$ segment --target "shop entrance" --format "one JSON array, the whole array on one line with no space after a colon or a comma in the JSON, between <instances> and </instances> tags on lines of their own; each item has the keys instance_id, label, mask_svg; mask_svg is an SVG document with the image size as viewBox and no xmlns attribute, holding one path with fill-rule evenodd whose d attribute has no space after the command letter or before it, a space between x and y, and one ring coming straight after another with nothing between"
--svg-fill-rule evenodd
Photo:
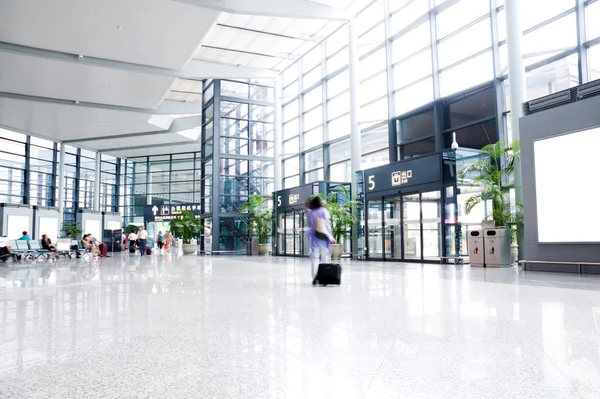
<instances>
[{"instance_id":1,"label":"shop entrance","mask_svg":"<svg viewBox=\"0 0 600 399\"><path fill-rule=\"evenodd\" d=\"M278 236L280 242L278 244L279 254L293 256L304 256L308 254L308 248L306 248L305 229L305 214L304 210L290 210L279 214L278 217L278 224L277 229L279 233Z\"/></svg>"},{"instance_id":2,"label":"shop entrance","mask_svg":"<svg viewBox=\"0 0 600 399\"><path fill-rule=\"evenodd\" d=\"M368 201L368 246L370 259L411 260L437 260L441 257L442 201L441 191L422 192L389 197L385 197L381 200Z\"/></svg>"}]
</instances>

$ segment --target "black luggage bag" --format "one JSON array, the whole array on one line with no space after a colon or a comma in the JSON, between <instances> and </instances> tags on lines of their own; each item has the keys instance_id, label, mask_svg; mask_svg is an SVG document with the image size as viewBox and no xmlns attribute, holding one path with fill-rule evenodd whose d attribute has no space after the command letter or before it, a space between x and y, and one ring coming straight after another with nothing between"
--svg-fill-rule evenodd
<instances>
[{"instance_id":1,"label":"black luggage bag","mask_svg":"<svg viewBox=\"0 0 600 399\"><path fill-rule=\"evenodd\" d=\"M317 276L316 279L320 285L340 285L341 281L342 267L338 264L327 263L323 263L319 265Z\"/></svg>"}]
</instances>

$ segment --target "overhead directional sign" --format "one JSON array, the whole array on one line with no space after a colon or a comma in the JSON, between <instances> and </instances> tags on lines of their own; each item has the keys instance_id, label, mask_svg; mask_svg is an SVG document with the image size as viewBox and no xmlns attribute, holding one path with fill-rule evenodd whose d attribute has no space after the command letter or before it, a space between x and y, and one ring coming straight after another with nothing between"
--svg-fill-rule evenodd
<instances>
[{"instance_id":1,"label":"overhead directional sign","mask_svg":"<svg viewBox=\"0 0 600 399\"><path fill-rule=\"evenodd\" d=\"M156 222L169 221L174 218L182 214L183 211L190 211L197 215L201 215L201 204L165 205L146 205L144 208L144 218L145 222Z\"/></svg>"}]
</instances>

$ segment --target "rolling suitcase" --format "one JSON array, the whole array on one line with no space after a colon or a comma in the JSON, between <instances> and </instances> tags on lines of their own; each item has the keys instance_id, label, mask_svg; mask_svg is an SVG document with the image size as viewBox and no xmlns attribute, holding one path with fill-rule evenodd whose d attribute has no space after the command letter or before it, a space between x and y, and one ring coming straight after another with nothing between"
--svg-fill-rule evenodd
<instances>
[{"instance_id":1,"label":"rolling suitcase","mask_svg":"<svg viewBox=\"0 0 600 399\"><path fill-rule=\"evenodd\" d=\"M152 248L150 247L146 247L146 255L151 255L152 253Z\"/></svg>"},{"instance_id":2,"label":"rolling suitcase","mask_svg":"<svg viewBox=\"0 0 600 399\"><path fill-rule=\"evenodd\" d=\"M108 255L108 246L105 244L103 243L99 245L100 255L103 257L107 257Z\"/></svg>"},{"instance_id":3,"label":"rolling suitcase","mask_svg":"<svg viewBox=\"0 0 600 399\"><path fill-rule=\"evenodd\" d=\"M129 249L129 253L134 254L135 254L136 250L136 247L134 246L130 246Z\"/></svg>"},{"instance_id":4,"label":"rolling suitcase","mask_svg":"<svg viewBox=\"0 0 600 399\"><path fill-rule=\"evenodd\" d=\"M323 263L319 265L316 279L320 285L341 285L341 277L342 269L339 264Z\"/></svg>"}]
</instances>

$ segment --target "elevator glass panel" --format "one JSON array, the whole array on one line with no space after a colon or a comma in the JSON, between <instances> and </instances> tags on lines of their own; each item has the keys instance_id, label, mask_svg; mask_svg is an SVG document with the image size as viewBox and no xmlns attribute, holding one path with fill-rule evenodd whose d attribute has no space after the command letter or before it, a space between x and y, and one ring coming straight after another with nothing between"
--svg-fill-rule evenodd
<instances>
[{"instance_id":1,"label":"elevator glass panel","mask_svg":"<svg viewBox=\"0 0 600 399\"><path fill-rule=\"evenodd\" d=\"M382 204L380 200L375 201L369 201L367 205L368 241L368 254L371 259L383 258L383 247Z\"/></svg>"},{"instance_id":2,"label":"elevator glass panel","mask_svg":"<svg viewBox=\"0 0 600 399\"><path fill-rule=\"evenodd\" d=\"M404 259L421 259L421 210L419 194L403 195L403 215L404 237Z\"/></svg>"},{"instance_id":3,"label":"elevator glass panel","mask_svg":"<svg viewBox=\"0 0 600 399\"><path fill-rule=\"evenodd\" d=\"M278 214L277 223L277 251L278 255L284 255L285 253L285 213L280 213Z\"/></svg>"}]
</instances>

